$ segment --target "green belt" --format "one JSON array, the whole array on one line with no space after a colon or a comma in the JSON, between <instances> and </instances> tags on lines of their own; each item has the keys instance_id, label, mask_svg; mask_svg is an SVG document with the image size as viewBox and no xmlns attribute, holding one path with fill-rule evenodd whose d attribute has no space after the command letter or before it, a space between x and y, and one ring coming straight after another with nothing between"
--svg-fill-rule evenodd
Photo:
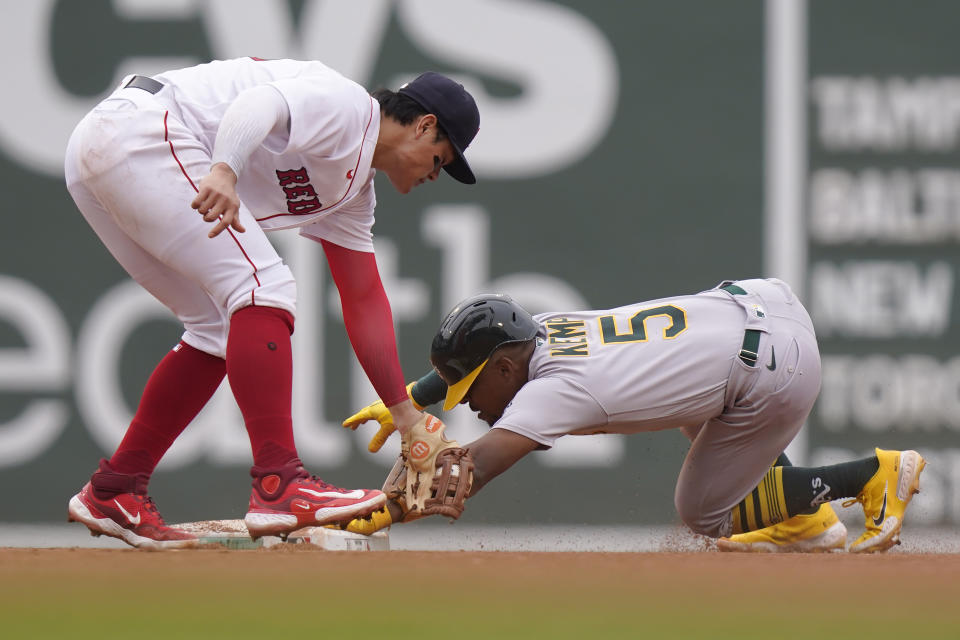
<instances>
[{"instance_id":1,"label":"green belt","mask_svg":"<svg viewBox=\"0 0 960 640\"><path fill-rule=\"evenodd\" d=\"M754 367L758 359L758 351L761 333L759 330L747 329L744 334L744 338L741 349L739 353L739 357L747 366ZM748 292L735 284L731 284L721 288L733 295L744 295Z\"/></svg>"},{"instance_id":2,"label":"green belt","mask_svg":"<svg viewBox=\"0 0 960 640\"><path fill-rule=\"evenodd\" d=\"M761 333L759 330L747 329L744 334L744 338L741 349L739 353L739 357L747 366L754 367L758 359L758 350Z\"/></svg>"}]
</instances>

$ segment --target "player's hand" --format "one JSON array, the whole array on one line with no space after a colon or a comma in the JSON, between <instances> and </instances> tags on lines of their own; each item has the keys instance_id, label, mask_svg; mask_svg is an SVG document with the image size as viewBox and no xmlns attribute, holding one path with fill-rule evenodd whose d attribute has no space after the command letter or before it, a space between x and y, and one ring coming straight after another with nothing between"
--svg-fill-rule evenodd
<instances>
[{"instance_id":1,"label":"player's hand","mask_svg":"<svg viewBox=\"0 0 960 640\"><path fill-rule=\"evenodd\" d=\"M371 535L376 532L383 529L388 528L395 522L399 522L402 517L402 509L392 501L388 501L384 507L363 518L356 518L345 524L337 525L329 525L353 533L365 535Z\"/></svg>"},{"instance_id":2,"label":"player's hand","mask_svg":"<svg viewBox=\"0 0 960 640\"><path fill-rule=\"evenodd\" d=\"M388 438L396 430L393 415L380 399L359 411L342 422L343 427L356 430L359 425L371 420L376 420L380 425L378 432L373 436L368 445L368 450L372 453L379 451ZM408 396L415 383L410 383L407 387ZM414 406L418 411L424 409L413 402Z\"/></svg>"},{"instance_id":3,"label":"player's hand","mask_svg":"<svg viewBox=\"0 0 960 640\"><path fill-rule=\"evenodd\" d=\"M392 416L382 401L378 400L349 417L342 423L345 428L356 430L359 425L371 420L375 420L380 423L380 428L370 441L367 448L371 452L377 452L396 429Z\"/></svg>"},{"instance_id":4,"label":"player's hand","mask_svg":"<svg viewBox=\"0 0 960 640\"><path fill-rule=\"evenodd\" d=\"M239 232L246 231L239 219L239 211L240 201L236 191L237 176L226 163L218 163L212 166L210 173L201 180L198 186L198 192L190 206L198 211L206 222L218 221L208 235L211 239L229 227Z\"/></svg>"}]
</instances>

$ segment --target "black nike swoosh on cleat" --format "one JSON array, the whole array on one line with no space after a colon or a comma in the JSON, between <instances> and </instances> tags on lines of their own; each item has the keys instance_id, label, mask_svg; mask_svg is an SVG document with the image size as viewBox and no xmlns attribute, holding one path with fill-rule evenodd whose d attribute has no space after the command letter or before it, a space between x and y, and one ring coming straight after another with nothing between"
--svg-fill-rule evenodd
<instances>
[{"instance_id":1,"label":"black nike swoosh on cleat","mask_svg":"<svg viewBox=\"0 0 960 640\"><path fill-rule=\"evenodd\" d=\"M775 350L773 346L771 346L771 358L770 362L766 367L769 371L774 371L776 368Z\"/></svg>"},{"instance_id":2,"label":"black nike swoosh on cleat","mask_svg":"<svg viewBox=\"0 0 960 640\"><path fill-rule=\"evenodd\" d=\"M887 490L885 486L885 489L882 506L879 516L873 519L875 525L878 526L882 523L885 517L885 513L887 502Z\"/></svg>"}]
</instances>

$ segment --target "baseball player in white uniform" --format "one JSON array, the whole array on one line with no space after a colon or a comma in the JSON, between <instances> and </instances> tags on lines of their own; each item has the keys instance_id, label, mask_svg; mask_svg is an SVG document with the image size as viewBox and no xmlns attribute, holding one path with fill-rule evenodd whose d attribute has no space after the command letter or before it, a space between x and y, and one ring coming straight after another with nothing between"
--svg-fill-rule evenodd
<instances>
[{"instance_id":1,"label":"baseball player in white uniform","mask_svg":"<svg viewBox=\"0 0 960 640\"><path fill-rule=\"evenodd\" d=\"M918 488L924 459L914 451L876 451L876 456L824 468L791 467L782 452L800 430L818 395L821 381L820 358L811 318L789 287L777 279L728 282L698 294L641 302L607 310L559 312L532 316L506 295L481 295L462 301L445 318L430 348L434 369L411 389L414 400L425 407L445 396L445 410L463 402L493 429L468 446L475 464L472 494L533 450L550 448L559 437L608 433L634 433L679 428L692 442L675 487L675 504L682 521L697 533L719 539L722 550L773 551L821 551L846 547L846 530L828 503L834 499L850 497L863 504L867 529L849 548L855 552L884 551L898 542L905 508ZM395 521L394 504L350 525L355 530L372 531ZM389 419L372 405L344 422L354 428L366 419Z\"/></svg>"},{"instance_id":2,"label":"baseball player in white uniform","mask_svg":"<svg viewBox=\"0 0 960 640\"><path fill-rule=\"evenodd\" d=\"M298 457L291 424L292 356L290 342L296 311L296 289L293 277L264 232L296 227L302 236L322 244L342 302L346 327L356 355L402 431L423 417L410 403L398 359L390 308L377 271L371 234L375 208L374 174L381 170L400 193L438 178L441 168L462 183L476 182L463 153L480 127L476 103L461 85L440 74L428 71L395 92L383 89L372 93L319 62L242 58L171 71L151 77L130 76L77 125L66 150L65 175L68 188L85 219L124 269L183 322L183 337L152 373L131 424L113 457L103 460L89 482L69 503L69 518L85 523L94 533L116 536L135 546L174 547L192 543L193 537L165 524L147 494L147 481L164 453L228 375L251 441L253 486L246 521L251 536L282 535L303 526L349 520L382 506L381 491L340 489L306 473Z\"/></svg>"}]
</instances>

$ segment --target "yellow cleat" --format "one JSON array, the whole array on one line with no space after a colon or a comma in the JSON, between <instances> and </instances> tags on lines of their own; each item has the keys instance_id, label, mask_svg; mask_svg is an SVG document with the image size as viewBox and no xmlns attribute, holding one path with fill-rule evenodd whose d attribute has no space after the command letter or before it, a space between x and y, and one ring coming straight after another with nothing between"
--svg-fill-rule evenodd
<instances>
[{"instance_id":1,"label":"yellow cleat","mask_svg":"<svg viewBox=\"0 0 960 640\"><path fill-rule=\"evenodd\" d=\"M900 451L887 451L876 449L879 467L874 476L869 480L855 499L845 502L844 507L860 501L864 511L866 530L850 547L852 553L866 553L883 552L900 542L900 536L905 511L914 494L919 492L919 480L926 463L922 456L914 450Z\"/></svg>"},{"instance_id":2,"label":"yellow cleat","mask_svg":"<svg viewBox=\"0 0 960 640\"><path fill-rule=\"evenodd\" d=\"M726 552L777 553L817 553L844 549L846 542L846 529L829 503L824 503L814 514L794 516L780 523L761 529L718 539L717 544L719 550Z\"/></svg>"}]
</instances>

